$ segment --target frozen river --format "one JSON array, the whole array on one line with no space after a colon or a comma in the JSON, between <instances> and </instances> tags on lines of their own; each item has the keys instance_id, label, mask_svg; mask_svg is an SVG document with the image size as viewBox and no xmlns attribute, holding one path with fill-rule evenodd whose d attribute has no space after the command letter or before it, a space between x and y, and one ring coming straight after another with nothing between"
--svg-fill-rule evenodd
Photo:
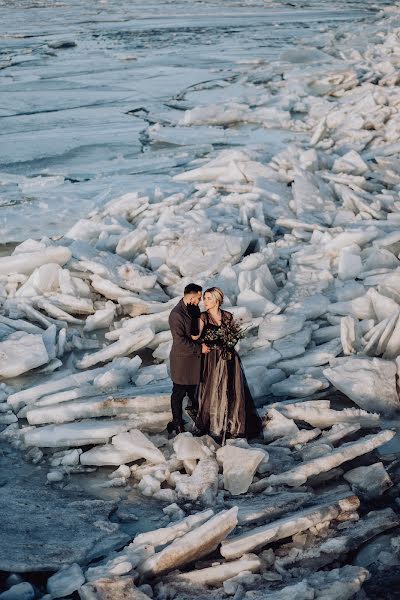
<instances>
[{"instance_id":1,"label":"frozen river","mask_svg":"<svg viewBox=\"0 0 400 600\"><path fill-rule=\"evenodd\" d=\"M338 37L342 29L356 28L360 22L373 18L375 11L391 2L342 1L336 2L307 0L303 2L226 1L164 1L144 3L135 0L47 1L0 2L0 243L20 241L26 238L61 234L80 217L111 198L130 191L172 185L170 177L191 160L208 154L216 148L253 143L278 146L289 141L282 132L243 128L225 135L223 128L175 129L179 116L185 109L231 99L238 101L243 95L242 76L255 68L258 77L261 65L277 64L287 50L297 46L315 46L316 38L320 39L320 47Z\"/></svg>"},{"instance_id":2,"label":"frozen river","mask_svg":"<svg viewBox=\"0 0 400 600\"><path fill-rule=\"evenodd\" d=\"M395 598L400 582L399 448L400 264L400 2L243 2L158 2L66 0L0 1L0 514L4 514L0 548L0 593L21 572L33 598L51 591L52 597L76 598L83 580L87 590L107 576L109 597L117 597L114 586L141 581L152 598L188 600L197 581L217 588L193 593L197 600L223 599L230 593L247 598ZM219 450L209 437L167 437L170 408L169 355L172 343L168 314L191 279L204 287L222 286L226 305L248 333L239 348L243 367L263 423L263 437L247 443L232 439ZM63 593L52 593L53 576L66 559L76 565L56 575ZM135 536L144 529L154 530L150 537Z\"/></svg>"}]
</instances>

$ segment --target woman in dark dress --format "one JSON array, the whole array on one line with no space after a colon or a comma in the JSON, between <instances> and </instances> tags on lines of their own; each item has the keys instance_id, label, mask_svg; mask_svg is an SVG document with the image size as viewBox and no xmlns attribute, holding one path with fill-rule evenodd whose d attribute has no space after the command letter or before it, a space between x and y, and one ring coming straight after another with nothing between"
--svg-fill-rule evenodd
<instances>
[{"instance_id":1,"label":"woman in dark dress","mask_svg":"<svg viewBox=\"0 0 400 600\"><path fill-rule=\"evenodd\" d=\"M257 412L249 389L239 356L233 347L228 353L217 341L211 345L211 351L207 354L203 354L201 379L198 389L199 410L195 422L196 428L202 433L208 433L219 442L224 443L226 438L235 438L239 437L252 438L259 436L262 431L262 422ZM199 326L200 336L195 336L194 339L212 337L219 338L220 329L229 327L233 319L233 314L220 308L224 298L223 291L213 286L204 292L203 299L206 311L201 313Z\"/></svg>"}]
</instances>

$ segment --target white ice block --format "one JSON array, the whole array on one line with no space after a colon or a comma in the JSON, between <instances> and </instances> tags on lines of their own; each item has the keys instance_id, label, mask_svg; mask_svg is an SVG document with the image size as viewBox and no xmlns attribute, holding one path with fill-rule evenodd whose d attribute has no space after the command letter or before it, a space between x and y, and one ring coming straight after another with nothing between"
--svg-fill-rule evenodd
<instances>
[{"instance_id":1,"label":"white ice block","mask_svg":"<svg viewBox=\"0 0 400 600\"><path fill-rule=\"evenodd\" d=\"M263 339L274 341L284 337L290 334L296 333L303 329L305 317L301 315L280 314L278 315L267 315L259 327L259 337Z\"/></svg>"},{"instance_id":2,"label":"white ice block","mask_svg":"<svg viewBox=\"0 0 400 600\"><path fill-rule=\"evenodd\" d=\"M27 334L23 333L18 339L8 339L0 343L0 377L6 378L15 377L32 369L38 367L47 363L50 359L44 340L43 335L31 334Z\"/></svg>"},{"instance_id":3,"label":"white ice block","mask_svg":"<svg viewBox=\"0 0 400 600\"><path fill-rule=\"evenodd\" d=\"M88 316L85 322L84 331L93 331L99 329L107 328L111 325L113 321L115 316L116 306L112 301L108 301L103 309L96 310L94 314Z\"/></svg>"},{"instance_id":4,"label":"white ice block","mask_svg":"<svg viewBox=\"0 0 400 600\"><path fill-rule=\"evenodd\" d=\"M27 431L23 436L26 446L48 447L79 447L84 445L101 444L105 443L116 434L129 430L132 425L128 420L99 420L89 419L89 420L72 423L57 425L49 425L42 427L36 427Z\"/></svg>"},{"instance_id":5,"label":"white ice block","mask_svg":"<svg viewBox=\"0 0 400 600\"><path fill-rule=\"evenodd\" d=\"M60 397L60 403L44 406L34 407L27 411L26 416L30 424L38 425L48 423L64 423L81 419L110 416L127 415L134 420L143 417L147 420L152 413L156 423L159 416L164 420L165 413L170 414L170 394L135 394L132 387L132 392L129 396L127 392L111 395L105 395L62 402Z\"/></svg>"},{"instance_id":6,"label":"white ice block","mask_svg":"<svg viewBox=\"0 0 400 600\"><path fill-rule=\"evenodd\" d=\"M211 458L205 458L200 460L188 480L179 481L176 486L177 495L182 499L193 501L198 501L205 506L214 506L218 488L218 465L215 459Z\"/></svg>"},{"instance_id":7,"label":"white ice block","mask_svg":"<svg viewBox=\"0 0 400 600\"><path fill-rule=\"evenodd\" d=\"M267 443L280 437L296 435L299 431L297 426L292 419L286 417L274 408L273 408L268 411L264 427L264 439Z\"/></svg>"},{"instance_id":8,"label":"white ice block","mask_svg":"<svg viewBox=\"0 0 400 600\"><path fill-rule=\"evenodd\" d=\"M175 540L176 539L181 537L190 531L201 525L214 516L213 510L209 509L191 515L167 527L137 534L134 539L133 545L138 546L146 544L149 544L155 547L162 546Z\"/></svg>"},{"instance_id":9,"label":"white ice block","mask_svg":"<svg viewBox=\"0 0 400 600\"><path fill-rule=\"evenodd\" d=\"M78 590L86 581L81 568L76 562L61 569L49 578L47 582L47 589L52 598L59 598L67 596Z\"/></svg>"},{"instance_id":10,"label":"white ice block","mask_svg":"<svg viewBox=\"0 0 400 600\"><path fill-rule=\"evenodd\" d=\"M198 273L211 274L219 272L223 266L237 262L237 261L246 249L251 240L251 236L244 234L235 236L218 233L206 233L196 237L189 235L182 235L178 241L170 245L168 252L167 265L171 267L176 267L183 276L195 277ZM186 252L188 247L190 247L190 253Z\"/></svg>"},{"instance_id":11,"label":"white ice block","mask_svg":"<svg viewBox=\"0 0 400 600\"><path fill-rule=\"evenodd\" d=\"M80 298L73 296L70 294L53 293L50 297L52 304L69 313L74 314L89 315L94 312L93 301L89 298Z\"/></svg>"},{"instance_id":12,"label":"white ice block","mask_svg":"<svg viewBox=\"0 0 400 600\"><path fill-rule=\"evenodd\" d=\"M251 313L254 317L259 317L263 316L268 313L274 313L278 312L279 308L275 305L268 299L250 289L240 292L237 298L237 303L249 309Z\"/></svg>"},{"instance_id":13,"label":"white ice block","mask_svg":"<svg viewBox=\"0 0 400 600\"><path fill-rule=\"evenodd\" d=\"M255 473L259 464L266 459L268 459L268 454L259 450L242 448L231 445L225 445L217 451L217 461L222 464L224 479L224 488L229 491L232 495L239 495L247 492L252 482Z\"/></svg>"},{"instance_id":14,"label":"white ice block","mask_svg":"<svg viewBox=\"0 0 400 600\"><path fill-rule=\"evenodd\" d=\"M270 389L271 393L276 396L302 397L306 397L311 395L318 391L325 389L329 386L328 382L313 376L310 374L294 374L296 375L291 375L287 378L277 382L274 382Z\"/></svg>"},{"instance_id":15,"label":"white ice block","mask_svg":"<svg viewBox=\"0 0 400 600\"><path fill-rule=\"evenodd\" d=\"M322 294L314 294L296 302L291 302L286 309L284 315L289 316L295 314L301 315L308 320L315 319L326 313L330 305L328 298Z\"/></svg>"},{"instance_id":16,"label":"white ice block","mask_svg":"<svg viewBox=\"0 0 400 600\"><path fill-rule=\"evenodd\" d=\"M343 512L353 511L358 508L359 502L356 496L348 494L335 502L325 503L302 510L272 522L267 525L261 526L244 533L223 541L221 547L221 555L228 559L233 559L238 558L247 552L257 550L273 542L293 535L301 531L307 530L314 525L335 519Z\"/></svg>"},{"instance_id":17,"label":"white ice block","mask_svg":"<svg viewBox=\"0 0 400 600\"><path fill-rule=\"evenodd\" d=\"M166 310L161 312L157 312L153 314L143 314L121 322L121 327L111 330L105 334L106 339L113 341L118 339L127 332L132 333L141 329L147 326L153 327L156 334L160 332L169 330L168 318L171 310Z\"/></svg>"},{"instance_id":18,"label":"white ice block","mask_svg":"<svg viewBox=\"0 0 400 600\"><path fill-rule=\"evenodd\" d=\"M299 370L304 368L324 365L328 363L342 351L342 347L340 339L335 339L315 347L307 351L304 355L290 359L279 361L276 366L289 373L294 373Z\"/></svg>"},{"instance_id":19,"label":"white ice block","mask_svg":"<svg viewBox=\"0 0 400 600\"><path fill-rule=\"evenodd\" d=\"M348 408L340 410L334 410L324 406L319 405L316 401L305 401L305 402L290 404L282 404L277 406L277 410L288 418L300 421L304 421L315 427L326 428L342 423L354 425L359 425L365 428L371 428L379 426L379 415L375 413L369 413L364 410Z\"/></svg>"},{"instance_id":20,"label":"white ice block","mask_svg":"<svg viewBox=\"0 0 400 600\"><path fill-rule=\"evenodd\" d=\"M366 436L358 441L345 444L334 450L329 454L305 462L285 472L278 474L273 474L264 480L267 485L287 485L295 487L301 486L311 477L331 470L344 463L369 452L389 441L396 433L390 430L386 430L378 433Z\"/></svg>"},{"instance_id":21,"label":"white ice block","mask_svg":"<svg viewBox=\"0 0 400 600\"><path fill-rule=\"evenodd\" d=\"M245 374L252 395L254 399L259 399L271 393L273 384L284 379L286 377L284 372L280 369L268 369L260 365L256 366L251 366L245 367Z\"/></svg>"},{"instance_id":22,"label":"white ice block","mask_svg":"<svg viewBox=\"0 0 400 600\"><path fill-rule=\"evenodd\" d=\"M77 362L76 366L81 369L86 369L101 362L107 362L118 356L125 356L147 346L151 342L154 337L154 329L147 327L132 334L127 334L123 336L117 341L103 349L86 356Z\"/></svg>"},{"instance_id":23,"label":"white ice block","mask_svg":"<svg viewBox=\"0 0 400 600\"><path fill-rule=\"evenodd\" d=\"M131 259L141 252L145 251L147 246L148 239L148 235L147 231L143 229L141 230L136 229L127 234L120 237L119 241L116 248L116 253L121 256L127 259Z\"/></svg>"},{"instance_id":24,"label":"white ice block","mask_svg":"<svg viewBox=\"0 0 400 600\"><path fill-rule=\"evenodd\" d=\"M232 561L223 562L220 564L206 568L189 571L181 573L171 576L173 581L183 582L200 586L216 586L229 579L243 572L259 572L261 565L261 561L256 555L248 554L239 559Z\"/></svg>"},{"instance_id":25,"label":"white ice block","mask_svg":"<svg viewBox=\"0 0 400 600\"><path fill-rule=\"evenodd\" d=\"M25 283L21 286L19 288L16 293L16 297L26 297L35 296L47 293L55 292L59 291L59 277L62 270L61 266L56 263L47 263L35 269Z\"/></svg>"},{"instance_id":26,"label":"white ice block","mask_svg":"<svg viewBox=\"0 0 400 600\"><path fill-rule=\"evenodd\" d=\"M341 249L339 256L338 263L338 275L339 279L344 280L350 280L354 279L359 275L362 270L362 262L360 254L360 248L357 246L350 246Z\"/></svg>"},{"instance_id":27,"label":"white ice block","mask_svg":"<svg viewBox=\"0 0 400 600\"><path fill-rule=\"evenodd\" d=\"M378 462L368 466L361 466L348 471L344 475L344 479L349 482L355 492L356 493L360 493L369 498L373 498L382 494L393 485L392 481L382 462Z\"/></svg>"},{"instance_id":28,"label":"white ice block","mask_svg":"<svg viewBox=\"0 0 400 600\"><path fill-rule=\"evenodd\" d=\"M30 405L40 398L44 396L86 384L92 382L97 375L105 372L106 367L102 367L83 372L73 373L60 378L55 378L45 383L30 387L15 393L9 395L7 401L16 412L22 405L26 404Z\"/></svg>"},{"instance_id":29,"label":"white ice block","mask_svg":"<svg viewBox=\"0 0 400 600\"><path fill-rule=\"evenodd\" d=\"M323 372L325 376L334 386L345 394L359 406L366 410L388 414L400 411L400 403L396 387L396 365L393 361L389 361L376 358L360 357L348 357L335 360L330 368L326 368Z\"/></svg>"},{"instance_id":30,"label":"white ice block","mask_svg":"<svg viewBox=\"0 0 400 600\"><path fill-rule=\"evenodd\" d=\"M72 255L69 248L61 246L51 246L38 252L20 253L9 256L0 257L0 275L7 275L11 273L16 273L31 274L36 268L49 263L56 263L60 265L63 265L69 261Z\"/></svg>"},{"instance_id":31,"label":"white ice block","mask_svg":"<svg viewBox=\"0 0 400 600\"><path fill-rule=\"evenodd\" d=\"M143 576L152 577L170 571L199 558L212 552L227 535L236 527L238 509L235 507L232 509L218 513L213 517L201 525L170 544L165 549L144 561L139 567L139 571Z\"/></svg>"},{"instance_id":32,"label":"white ice block","mask_svg":"<svg viewBox=\"0 0 400 600\"><path fill-rule=\"evenodd\" d=\"M183 461L192 460L199 460L204 458L208 458L214 454L213 450L211 450L201 438L195 437L189 432L185 432L177 435L174 440L173 445L174 450L178 459Z\"/></svg>"},{"instance_id":33,"label":"white ice block","mask_svg":"<svg viewBox=\"0 0 400 600\"><path fill-rule=\"evenodd\" d=\"M127 432L118 434L112 438L112 444L118 449L126 451L136 452L139 458L143 458L152 464L164 463L166 459L162 452L158 449L150 439L137 429L132 429Z\"/></svg>"}]
</instances>

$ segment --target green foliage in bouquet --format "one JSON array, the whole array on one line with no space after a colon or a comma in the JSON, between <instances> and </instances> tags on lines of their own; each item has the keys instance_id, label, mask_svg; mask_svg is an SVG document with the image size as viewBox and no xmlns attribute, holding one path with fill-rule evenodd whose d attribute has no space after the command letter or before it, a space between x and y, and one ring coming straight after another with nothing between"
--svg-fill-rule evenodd
<instances>
[{"instance_id":1,"label":"green foliage in bouquet","mask_svg":"<svg viewBox=\"0 0 400 600\"><path fill-rule=\"evenodd\" d=\"M223 323L219 328L207 328L202 339L205 344L212 349L220 349L222 354L222 358L229 360L233 358L233 349L239 341L245 337L245 332L237 321L232 319L229 323Z\"/></svg>"}]
</instances>

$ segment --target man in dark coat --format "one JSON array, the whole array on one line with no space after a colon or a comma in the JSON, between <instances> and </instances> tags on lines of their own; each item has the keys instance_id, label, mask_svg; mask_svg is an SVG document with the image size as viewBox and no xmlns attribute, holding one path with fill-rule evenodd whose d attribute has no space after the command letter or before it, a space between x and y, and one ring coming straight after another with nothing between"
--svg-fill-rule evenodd
<instances>
[{"instance_id":1,"label":"man in dark coat","mask_svg":"<svg viewBox=\"0 0 400 600\"><path fill-rule=\"evenodd\" d=\"M196 388L200 381L201 353L209 352L209 348L199 341L194 341L191 336L198 335L198 320L200 316L199 304L201 299L202 289L199 285L192 283L185 287L183 297L174 309L170 312L169 323L173 340L170 356L170 373L173 384L171 403L172 421L168 425L168 431L178 433L184 431L184 424L182 414L182 405L184 397L188 395L190 404L187 408L189 414L197 413Z\"/></svg>"}]
</instances>

